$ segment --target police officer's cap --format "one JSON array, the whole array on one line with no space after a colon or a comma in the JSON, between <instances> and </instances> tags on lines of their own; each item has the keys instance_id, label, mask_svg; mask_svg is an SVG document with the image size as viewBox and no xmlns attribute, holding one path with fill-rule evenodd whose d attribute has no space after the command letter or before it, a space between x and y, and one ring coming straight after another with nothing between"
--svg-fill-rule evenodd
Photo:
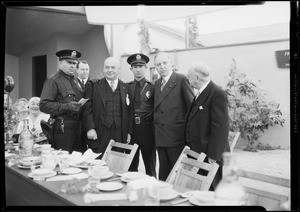
<instances>
[{"instance_id":1,"label":"police officer's cap","mask_svg":"<svg viewBox=\"0 0 300 212\"><path fill-rule=\"evenodd\" d=\"M149 57L146 56L146 55L139 53L138 54L134 54L128 57L127 62L129 64L132 66L133 65L144 65L148 63L149 61Z\"/></svg>"},{"instance_id":2,"label":"police officer's cap","mask_svg":"<svg viewBox=\"0 0 300 212\"><path fill-rule=\"evenodd\" d=\"M56 56L59 57L60 61L62 59L67 59L76 60L81 57L81 53L75 50L71 50L67 49L68 50L61 50L57 52L56 51Z\"/></svg>"}]
</instances>

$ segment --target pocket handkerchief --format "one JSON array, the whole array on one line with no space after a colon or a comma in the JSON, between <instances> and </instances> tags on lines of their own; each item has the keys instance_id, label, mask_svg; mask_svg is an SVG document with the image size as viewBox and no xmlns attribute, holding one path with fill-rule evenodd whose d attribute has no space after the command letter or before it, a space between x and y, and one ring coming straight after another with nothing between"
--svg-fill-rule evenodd
<instances>
[{"instance_id":1,"label":"pocket handkerchief","mask_svg":"<svg viewBox=\"0 0 300 212\"><path fill-rule=\"evenodd\" d=\"M199 110L205 109L201 106L200 105Z\"/></svg>"}]
</instances>

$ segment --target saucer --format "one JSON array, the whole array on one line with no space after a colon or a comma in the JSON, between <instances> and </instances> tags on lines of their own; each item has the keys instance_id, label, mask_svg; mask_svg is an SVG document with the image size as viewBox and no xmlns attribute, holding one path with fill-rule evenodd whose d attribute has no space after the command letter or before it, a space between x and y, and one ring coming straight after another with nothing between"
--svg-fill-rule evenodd
<instances>
[{"instance_id":1,"label":"saucer","mask_svg":"<svg viewBox=\"0 0 300 212\"><path fill-rule=\"evenodd\" d=\"M102 191L115 191L123 188L123 184L118 182L102 182L104 183L97 184L96 188L97 186L97 190L98 189Z\"/></svg>"},{"instance_id":2,"label":"saucer","mask_svg":"<svg viewBox=\"0 0 300 212\"><path fill-rule=\"evenodd\" d=\"M68 174L66 175L72 174L76 174L82 172L82 169L78 168L70 167L71 168L66 168L61 170L62 175L63 174Z\"/></svg>"}]
</instances>

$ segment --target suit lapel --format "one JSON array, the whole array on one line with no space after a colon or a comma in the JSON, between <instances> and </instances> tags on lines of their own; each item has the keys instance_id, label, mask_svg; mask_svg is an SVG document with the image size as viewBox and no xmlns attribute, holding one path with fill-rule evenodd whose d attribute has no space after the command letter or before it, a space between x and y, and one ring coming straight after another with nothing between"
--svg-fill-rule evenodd
<instances>
[{"instance_id":1,"label":"suit lapel","mask_svg":"<svg viewBox=\"0 0 300 212\"><path fill-rule=\"evenodd\" d=\"M118 85L120 89L120 91L122 106L124 104L126 96L125 97L126 93L125 91L125 87L122 82L123 81L118 80Z\"/></svg>"},{"instance_id":2,"label":"suit lapel","mask_svg":"<svg viewBox=\"0 0 300 212\"><path fill-rule=\"evenodd\" d=\"M162 81L157 82L158 84L156 87L155 94L158 94L156 104L155 102L154 108L156 108L168 95L171 91L176 85L177 84L176 79L176 74L177 73L173 72L168 81L164 87L161 93L160 90L160 85L159 83Z\"/></svg>"},{"instance_id":3,"label":"suit lapel","mask_svg":"<svg viewBox=\"0 0 300 212\"><path fill-rule=\"evenodd\" d=\"M103 104L103 105L105 109L106 97L106 93L105 95L106 91L106 85L105 87L106 80L104 77L103 79L99 81L99 86L97 86L98 92Z\"/></svg>"},{"instance_id":4,"label":"suit lapel","mask_svg":"<svg viewBox=\"0 0 300 212\"><path fill-rule=\"evenodd\" d=\"M200 110L199 107L203 105L203 104L211 93L212 93L213 87L213 85L212 80L208 85L203 91L200 95L195 101L192 105L192 107L190 113L189 119L190 119Z\"/></svg>"}]
</instances>

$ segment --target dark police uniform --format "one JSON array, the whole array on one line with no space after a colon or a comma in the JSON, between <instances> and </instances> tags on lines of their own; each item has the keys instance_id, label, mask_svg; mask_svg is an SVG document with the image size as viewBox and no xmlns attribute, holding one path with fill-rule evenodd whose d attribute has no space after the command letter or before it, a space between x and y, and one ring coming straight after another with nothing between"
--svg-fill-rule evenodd
<instances>
[{"instance_id":1,"label":"dark police uniform","mask_svg":"<svg viewBox=\"0 0 300 212\"><path fill-rule=\"evenodd\" d=\"M135 80L128 83L132 99L131 110L131 122L133 131L131 141L131 143L135 143L139 145L144 163L147 176L148 175L156 177L156 152L155 145L153 119L154 97L154 85L144 78L139 81ZM132 65L135 64L145 65L149 60L148 56L141 54L135 54L130 56L127 60L128 63ZM139 163L139 150L138 150L135 156L129 169L131 171L137 171ZM138 85L140 87L137 89Z\"/></svg>"},{"instance_id":2,"label":"dark police uniform","mask_svg":"<svg viewBox=\"0 0 300 212\"><path fill-rule=\"evenodd\" d=\"M66 74L61 70L60 70L51 76L45 81L41 96L40 109L42 112L50 114L51 118L55 119L53 127L53 137L52 144L53 148L66 150L71 153L74 149L79 149L76 145L80 144L79 139L80 139L81 125L81 116L80 112L71 112L69 108L69 104L72 100L78 102L82 97L80 90L80 88L77 84L75 77ZM56 53L57 56L61 59L77 60L81 55L78 51L72 50L63 50Z\"/></svg>"}]
</instances>

